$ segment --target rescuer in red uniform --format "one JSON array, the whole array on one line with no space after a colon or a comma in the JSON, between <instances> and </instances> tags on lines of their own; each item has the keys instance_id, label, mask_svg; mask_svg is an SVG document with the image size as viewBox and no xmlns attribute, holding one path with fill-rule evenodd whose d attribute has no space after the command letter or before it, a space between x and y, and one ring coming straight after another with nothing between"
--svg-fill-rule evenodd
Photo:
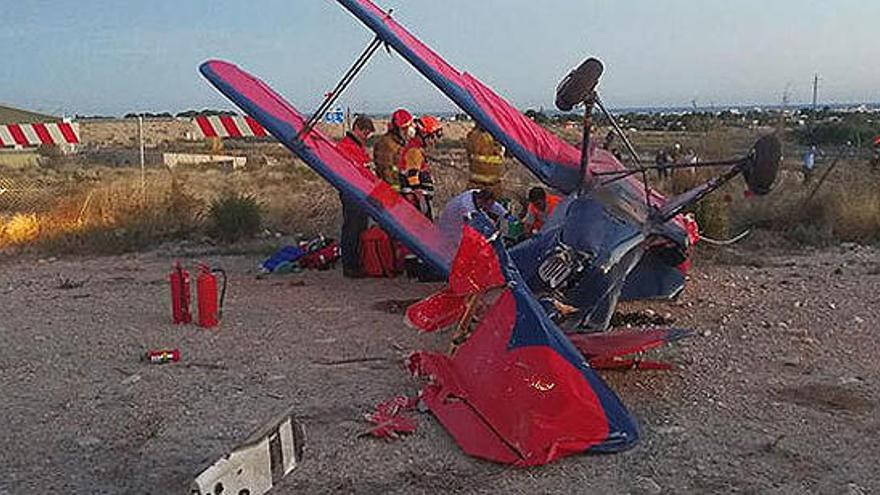
<instances>
[{"instance_id":1,"label":"rescuer in red uniform","mask_svg":"<svg viewBox=\"0 0 880 495\"><path fill-rule=\"evenodd\" d=\"M342 204L343 222L340 239L341 257L343 268L343 276L351 278L356 278L362 276L359 258L361 233L368 227L369 217L353 199L347 197L344 193L340 192L340 197ZM375 130L372 120L364 116L358 116L353 123L352 130L341 140L337 144L337 149L353 163L357 166L362 168L362 172L366 174L373 174L370 165L372 160L366 146L367 141Z\"/></svg>"}]
</instances>

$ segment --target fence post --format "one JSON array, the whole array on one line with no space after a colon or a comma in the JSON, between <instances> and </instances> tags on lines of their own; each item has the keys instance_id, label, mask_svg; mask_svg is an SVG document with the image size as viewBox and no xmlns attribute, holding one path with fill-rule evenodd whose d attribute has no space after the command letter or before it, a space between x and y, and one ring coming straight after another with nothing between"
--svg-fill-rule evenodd
<instances>
[{"instance_id":1,"label":"fence post","mask_svg":"<svg viewBox=\"0 0 880 495\"><path fill-rule=\"evenodd\" d=\"M139 147L141 174L141 189L142 203L146 205L146 190L145 167L145 153L143 129L143 114L138 114Z\"/></svg>"}]
</instances>

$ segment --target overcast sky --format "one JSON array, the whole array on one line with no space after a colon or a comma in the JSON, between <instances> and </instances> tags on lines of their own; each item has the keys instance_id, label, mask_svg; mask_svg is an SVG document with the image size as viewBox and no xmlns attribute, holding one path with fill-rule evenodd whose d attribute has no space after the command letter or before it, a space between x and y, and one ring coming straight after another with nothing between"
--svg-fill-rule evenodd
<instances>
[{"instance_id":1,"label":"overcast sky","mask_svg":"<svg viewBox=\"0 0 880 495\"><path fill-rule=\"evenodd\" d=\"M398 20L457 67L472 73L520 107L552 107L554 85L569 69L591 54L603 60L607 69L600 88L609 107L709 105L779 103L787 90L793 103L810 101L813 73L819 72L821 102L880 102L880 0L662 0L378 0L383 8L393 7ZM179 111L192 108L232 108L197 73L197 65L210 57L229 60L258 75L302 109L314 108L372 37L364 26L333 0L211 0L153 0L148 2L47 0L0 0L0 103L58 114L121 114L131 111ZM341 101L359 111L383 113L401 104L417 111L446 111L454 109L449 101L397 56L380 51Z\"/></svg>"}]
</instances>

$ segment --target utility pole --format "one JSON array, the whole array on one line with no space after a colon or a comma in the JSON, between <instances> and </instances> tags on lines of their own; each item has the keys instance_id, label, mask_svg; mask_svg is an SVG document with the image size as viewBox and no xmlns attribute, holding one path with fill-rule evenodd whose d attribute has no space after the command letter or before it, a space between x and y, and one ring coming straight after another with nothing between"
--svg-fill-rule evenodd
<instances>
[{"instance_id":1,"label":"utility pole","mask_svg":"<svg viewBox=\"0 0 880 495\"><path fill-rule=\"evenodd\" d=\"M781 137L783 136L785 131L786 115L788 109L789 101L789 94L790 88L787 84L782 94L781 107L779 114L779 119L777 125L777 134Z\"/></svg>"},{"instance_id":2,"label":"utility pole","mask_svg":"<svg viewBox=\"0 0 880 495\"><path fill-rule=\"evenodd\" d=\"M812 105L812 109L815 114L817 109L817 105L818 87L819 77L818 73L815 72L813 82Z\"/></svg>"}]
</instances>

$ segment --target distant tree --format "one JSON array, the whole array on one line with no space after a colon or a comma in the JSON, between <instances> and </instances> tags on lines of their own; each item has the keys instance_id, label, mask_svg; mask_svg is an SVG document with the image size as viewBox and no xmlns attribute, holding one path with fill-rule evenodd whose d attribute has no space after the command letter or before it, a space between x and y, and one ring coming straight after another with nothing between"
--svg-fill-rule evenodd
<instances>
[{"instance_id":1,"label":"distant tree","mask_svg":"<svg viewBox=\"0 0 880 495\"><path fill-rule=\"evenodd\" d=\"M191 109L186 111L180 112L175 117L182 118L193 118L199 116L235 116L239 115L234 111L224 110L206 109L198 110Z\"/></svg>"},{"instance_id":2,"label":"distant tree","mask_svg":"<svg viewBox=\"0 0 880 495\"><path fill-rule=\"evenodd\" d=\"M525 116L539 124L544 124L549 123L550 119L548 117L543 111L531 109L525 111Z\"/></svg>"},{"instance_id":3,"label":"distant tree","mask_svg":"<svg viewBox=\"0 0 880 495\"><path fill-rule=\"evenodd\" d=\"M557 115L556 120L561 123L572 122L580 122L583 118L582 114L574 113L564 113ZM604 119L604 116L601 118Z\"/></svg>"}]
</instances>

